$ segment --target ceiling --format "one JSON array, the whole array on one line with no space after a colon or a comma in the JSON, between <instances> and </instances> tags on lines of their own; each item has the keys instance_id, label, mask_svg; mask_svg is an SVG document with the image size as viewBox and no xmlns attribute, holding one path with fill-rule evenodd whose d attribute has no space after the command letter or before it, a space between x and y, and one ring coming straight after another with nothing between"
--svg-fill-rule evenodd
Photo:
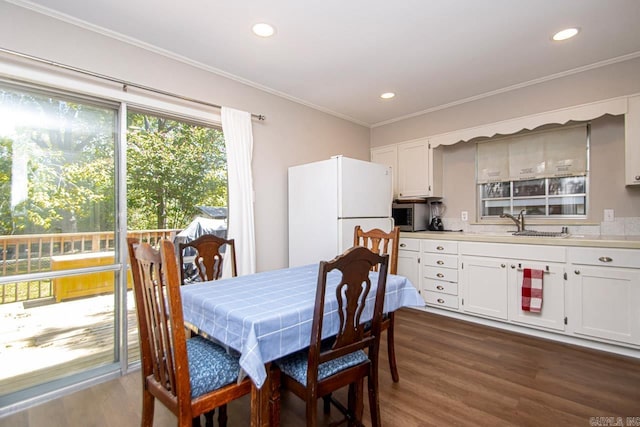
<instances>
[{"instance_id":1,"label":"ceiling","mask_svg":"<svg viewBox=\"0 0 640 427\"><path fill-rule=\"evenodd\" d=\"M640 56L640 0L345 0L302 1L298 0L180 0L33 0L8 0L14 3L177 57L183 58L234 79L366 126L375 126L585 69ZM551 42L551 35L559 30L573 25L581 28L578 36L563 42ZM270 38L260 38L252 34L251 26L265 21L276 27L276 35ZM378 95L389 91L397 93L394 99L382 100Z\"/></svg>"}]
</instances>

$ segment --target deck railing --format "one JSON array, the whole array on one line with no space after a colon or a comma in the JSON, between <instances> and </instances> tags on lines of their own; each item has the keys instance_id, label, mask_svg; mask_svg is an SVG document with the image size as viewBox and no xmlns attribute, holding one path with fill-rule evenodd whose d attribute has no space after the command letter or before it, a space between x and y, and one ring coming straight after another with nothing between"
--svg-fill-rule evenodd
<instances>
[{"instance_id":1,"label":"deck railing","mask_svg":"<svg viewBox=\"0 0 640 427\"><path fill-rule=\"evenodd\" d=\"M93 233L72 233L0 236L0 268L1 276L26 275L32 273L39 273L51 271L51 261L53 256L113 251L115 247L115 234L111 232L95 232ZM53 293L52 280L45 279L41 280L27 280L4 284L0 284L0 304L52 297ZM137 230L128 232L128 237L136 237L141 240L154 244L163 238L173 239L180 230L176 229L159 229L157 230Z\"/></svg>"}]
</instances>

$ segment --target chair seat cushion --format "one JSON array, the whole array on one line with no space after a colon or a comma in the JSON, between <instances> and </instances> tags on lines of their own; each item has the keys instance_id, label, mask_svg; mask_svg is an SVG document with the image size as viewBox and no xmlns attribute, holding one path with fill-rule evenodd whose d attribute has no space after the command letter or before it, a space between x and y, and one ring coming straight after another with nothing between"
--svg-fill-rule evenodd
<instances>
[{"instance_id":1,"label":"chair seat cushion","mask_svg":"<svg viewBox=\"0 0 640 427\"><path fill-rule=\"evenodd\" d=\"M187 340L187 348L189 369L191 390L191 396L196 397L230 384L236 381L238 377L240 367L238 358L228 354L224 348L200 336L197 336Z\"/></svg>"},{"instance_id":2,"label":"chair seat cushion","mask_svg":"<svg viewBox=\"0 0 640 427\"><path fill-rule=\"evenodd\" d=\"M276 361L282 372L291 377L303 385L307 386L308 349L300 351ZM322 380L345 369L359 364L368 360L368 357L363 350L359 350L336 359L330 360L319 365L318 370L318 380Z\"/></svg>"}]
</instances>

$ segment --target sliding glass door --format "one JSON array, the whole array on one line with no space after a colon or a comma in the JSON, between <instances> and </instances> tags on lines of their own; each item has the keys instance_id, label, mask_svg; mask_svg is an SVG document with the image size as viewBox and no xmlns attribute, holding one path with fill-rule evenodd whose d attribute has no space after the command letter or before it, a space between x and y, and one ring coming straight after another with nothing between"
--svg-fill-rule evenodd
<instances>
[{"instance_id":1,"label":"sliding glass door","mask_svg":"<svg viewBox=\"0 0 640 427\"><path fill-rule=\"evenodd\" d=\"M223 133L217 127L139 108L131 109L125 104L0 81L0 411L22 402L106 376L118 376L139 361L137 325L131 278L127 271L127 253L123 243L125 235L155 244L163 237L177 242L191 240L197 233L210 232L226 237L227 197L227 166Z\"/></svg>"}]
</instances>

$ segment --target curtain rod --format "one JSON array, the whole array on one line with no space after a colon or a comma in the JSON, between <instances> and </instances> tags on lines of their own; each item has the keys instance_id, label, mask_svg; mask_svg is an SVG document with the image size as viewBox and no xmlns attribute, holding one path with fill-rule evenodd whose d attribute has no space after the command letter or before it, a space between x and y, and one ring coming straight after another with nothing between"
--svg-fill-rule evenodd
<instances>
[{"instance_id":1,"label":"curtain rod","mask_svg":"<svg viewBox=\"0 0 640 427\"><path fill-rule=\"evenodd\" d=\"M188 97L138 84L118 79L105 75L79 68L63 64L53 61L30 55L7 49L0 47L0 52L12 55L53 66L67 70L113 82L122 85L122 90L126 92L128 87L132 87L143 90L175 98L194 103L220 109L222 106ZM261 121L267 120L265 116L260 114L251 114L251 117Z\"/></svg>"}]
</instances>

